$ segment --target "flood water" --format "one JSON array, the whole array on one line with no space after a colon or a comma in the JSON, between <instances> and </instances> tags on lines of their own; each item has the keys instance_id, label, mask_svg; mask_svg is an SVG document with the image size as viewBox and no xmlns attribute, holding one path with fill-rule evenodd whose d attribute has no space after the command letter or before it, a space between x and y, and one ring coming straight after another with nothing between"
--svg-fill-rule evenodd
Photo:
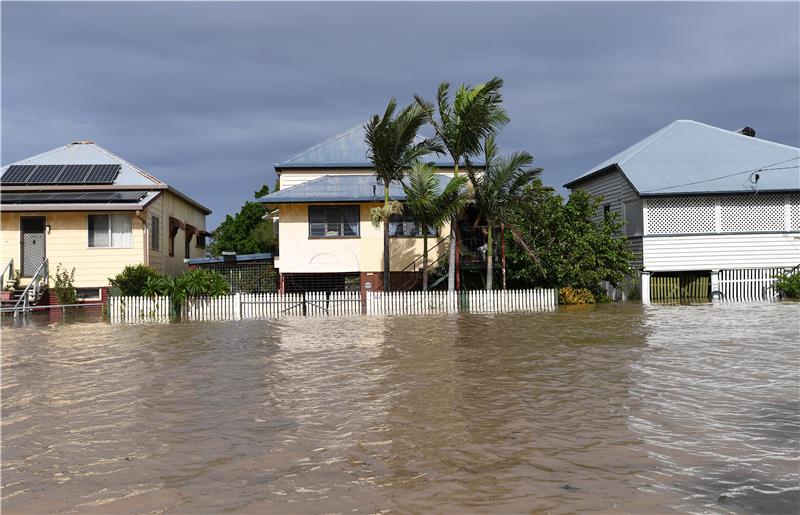
<instances>
[{"instance_id":1,"label":"flood water","mask_svg":"<svg viewBox=\"0 0 800 515\"><path fill-rule=\"evenodd\" d=\"M607 305L525 315L331 318L130 326L76 324L2 329L2 507L4 513L87 512L91 513L310 512L456 512L797 513L800 493L800 303L676 306Z\"/></svg>"}]
</instances>

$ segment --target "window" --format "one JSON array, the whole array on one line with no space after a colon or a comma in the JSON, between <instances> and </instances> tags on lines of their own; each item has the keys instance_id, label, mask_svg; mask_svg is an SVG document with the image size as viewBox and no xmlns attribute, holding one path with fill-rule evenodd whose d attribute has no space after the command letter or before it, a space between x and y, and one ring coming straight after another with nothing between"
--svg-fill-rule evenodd
<instances>
[{"instance_id":1,"label":"window","mask_svg":"<svg viewBox=\"0 0 800 515\"><path fill-rule=\"evenodd\" d=\"M132 219L131 215L123 214L118 214L110 215L105 214L101 215L89 215L88 220L88 247L98 247L129 248L133 246L132 229Z\"/></svg>"},{"instance_id":2,"label":"window","mask_svg":"<svg viewBox=\"0 0 800 515\"><path fill-rule=\"evenodd\" d=\"M152 215L154 216L151 216L150 235L151 250L159 251L160 249L161 234L160 231L160 217Z\"/></svg>"},{"instance_id":3,"label":"window","mask_svg":"<svg viewBox=\"0 0 800 515\"><path fill-rule=\"evenodd\" d=\"M359 237L359 206L309 206L309 238L338 238Z\"/></svg>"},{"instance_id":4,"label":"window","mask_svg":"<svg viewBox=\"0 0 800 515\"><path fill-rule=\"evenodd\" d=\"M203 231L199 231L196 236L196 247L199 248L203 249L206 247L206 243L205 239L207 234Z\"/></svg>"},{"instance_id":5,"label":"window","mask_svg":"<svg viewBox=\"0 0 800 515\"><path fill-rule=\"evenodd\" d=\"M610 215L611 211L611 206L610 204L606 204L604 205L603 206L603 220L605 221L609 220Z\"/></svg>"},{"instance_id":6,"label":"window","mask_svg":"<svg viewBox=\"0 0 800 515\"><path fill-rule=\"evenodd\" d=\"M642 203L641 199L624 202L625 227L626 235L629 236L641 236L643 232L643 220Z\"/></svg>"},{"instance_id":7,"label":"window","mask_svg":"<svg viewBox=\"0 0 800 515\"><path fill-rule=\"evenodd\" d=\"M389 233L390 237L422 237L422 230L421 225L416 222L413 217L407 214L402 214L400 215L391 215L389 222ZM428 228L428 236L437 236L437 230L434 228Z\"/></svg>"}]
</instances>

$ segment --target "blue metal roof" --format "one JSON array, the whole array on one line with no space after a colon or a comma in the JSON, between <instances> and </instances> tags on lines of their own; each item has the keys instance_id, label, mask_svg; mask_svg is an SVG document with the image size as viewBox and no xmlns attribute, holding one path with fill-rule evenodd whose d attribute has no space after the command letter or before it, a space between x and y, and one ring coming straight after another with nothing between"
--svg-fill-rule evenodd
<instances>
[{"instance_id":1,"label":"blue metal roof","mask_svg":"<svg viewBox=\"0 0 800 515\"><path fill-rule=\"evenodd\" d=\"M569 189L595 175L618 168L641 196L688 194L800 190L800 149L756 138L689 120L678 120L596 166L586 173L564 185ZM751 181L752 172L760 170L757 185Z\"/></svg>"},{"instance_id":2,"label":"blue metal roof","mask_svg":"<svg viewBox=\"0 0 800 515\"><path fill-rule=\"evenodd\" d=\"M205 257L184 259L185 262L191 265L222 263L232 263L258 261L270 261L274 258L271 253L259 253L255 254L235 255L224 255L216 257Z\"/></svg>"},{"instance_id":3,"label":"blue metal roof","mask_svg":"<svg viewBox=\"0 0 800 515\"><path fill-rule=\"evenodd\" d=\"M370 168L374 165L368 158L368 147L365 141L365 130L363 125L358 125L308 148L296 154L281 162L274 165L276 170L291 168ZM436 154L432 154L423 160L430 161L441 167L453 167L452 159ZM424 140L423 136L418 136L415 141L420 142Z\"/></svg>"},{"instance_id":4,"label":"blue metal roof","mask_svg":"<svg viewBox=\"0 0 800 515\"><path fill-rule=\"evenodd\" d=\"M268 204L301 203L336 202L383 202L383 185L379 183L374 175L327 175L267 195L258 199L261 203ZM390 186L390 199L404 201L406 197L401 183L395 180ZM439 174L440 191L442 191L452 177L444 174Z\"/></svg>"}]
</instances>

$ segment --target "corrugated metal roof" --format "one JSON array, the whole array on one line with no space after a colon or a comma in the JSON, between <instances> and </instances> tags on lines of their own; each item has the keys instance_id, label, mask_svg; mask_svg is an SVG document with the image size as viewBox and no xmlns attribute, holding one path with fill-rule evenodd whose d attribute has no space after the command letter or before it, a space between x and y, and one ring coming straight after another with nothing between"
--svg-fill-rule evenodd
<instances>
[{"instance_id":1,"label":"corrugated metal roof","mask_svg":"<svg viewBox=\"0 0 800 515\"><path fill-rule=\"evenodd\" d=\"M312 146L296 154L281 162L274 165L276 170L288 168L369 168L373 166L368 157L368 147L365 141L365 130L363 125L358 125ZM444 156L432 154L423 160L434 162L437 166L448 167L453 167L452 160ZM420 142L424 140L425 136L417 136L416 141Z\"/></svg>"},{"instance_id":2,"label":"corrugated metal roof","mask_svg":"<svg viewBox=\"0 0 800 515\"><path fill-rule=\"evenodd\" d=\"M206 264L229 263L253 262L266 261L272 261L273 257L271 253L259 253L255 254L233 255L224 255L216 257L211 256L205 257L183 259L185 262L191 265L201 265Z\"/></svg>"},{"instance_id":3,"label":"corrugated metal roof","mask_svg":"<svg viewBox=\"0 0 800 515\"><path fill-rule=\"evenodd\" d=\"M75 142L2 167L0 172L4 172L8 166L17 165L71 164L121 164L121 169L113 185L139 185L146 186L164 183L116 155L92 142Z\"/></svg>"},{"instance_id":4,"label":"corrugated metal roof","mask_svg":"<svg viewBox=\"0 0 800 515\"><path fill-rule=\"evenodd\" d=\"M270 194L258 199L261 203L268 204L330 202L383 202L383 187L373 175L327 175ZM402 201L406 198L401 182L394 181L390 186L390 199ZM439 173L440 190L441 192L452 177Z\"/></svg>"},{"instance_id":5,"label":"corrugated metal roof","mask_svg":"<svg viewBox=\"0 0 800 515\"><path fill-rule=\"evenodd\" d=\"M568 189L594 175L618 167L641 196L686 194L800 190L800 149L744 135L691 120L678 120L665 127L593 168L588 172L565 185ZM763 168L756 186L751 181L751 172Z\"/></svg>"}]
</instances>

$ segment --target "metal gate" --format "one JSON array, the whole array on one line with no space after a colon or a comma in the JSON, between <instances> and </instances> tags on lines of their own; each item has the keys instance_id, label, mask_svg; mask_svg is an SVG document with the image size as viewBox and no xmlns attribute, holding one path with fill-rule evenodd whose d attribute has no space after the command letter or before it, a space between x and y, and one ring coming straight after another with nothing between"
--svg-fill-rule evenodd
<instances>
[{"instance_id":1,"label":"metal gate","mask_svg":"<svg viewBox=\"0 0 800 515\"><path fill-rule=\"evenodd\" d=\"M32 277L45 260L46 254L45 227L45 217L20 217L20 237L21 275L24 277Z\"/></svg>"}]
</instances>

